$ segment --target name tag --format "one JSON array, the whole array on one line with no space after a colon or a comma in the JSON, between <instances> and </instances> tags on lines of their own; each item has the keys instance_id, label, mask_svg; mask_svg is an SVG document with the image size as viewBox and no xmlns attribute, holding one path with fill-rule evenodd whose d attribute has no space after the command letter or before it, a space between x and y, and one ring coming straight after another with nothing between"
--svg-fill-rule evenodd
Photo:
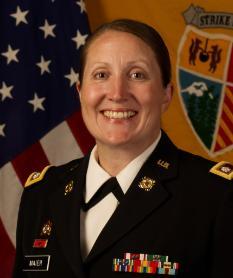
<instances>
[{"instance_id":1,"label":"name tag","mask_svg":"<svg viewBox=\"0 0 233 278\"><path fill-rule=\"evenodd\" d=\"M48 271L49 267L50 259L50 255L26 255L24 256L23 267L23 271Z\"/></svg>"}]
</instances>

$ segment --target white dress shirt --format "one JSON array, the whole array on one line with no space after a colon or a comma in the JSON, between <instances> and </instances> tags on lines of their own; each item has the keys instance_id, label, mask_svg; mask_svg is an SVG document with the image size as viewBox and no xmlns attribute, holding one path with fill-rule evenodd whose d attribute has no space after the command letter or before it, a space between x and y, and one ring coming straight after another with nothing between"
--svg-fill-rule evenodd
<instances>
[{"instance_id":1,"label":"white dress shirt","mask_svg":"<svg viewBox=\"0 0 233 278\"><path fill-rule=\"evenodd\" d=\"M96 240L102 230L115 210L119 203L112 192L104 198L94 206L85 212L81 210L80 221L80 229L81 251L83 258L84 258L88 255ZM85 202L87 203L101 186L105 182L111 177L98 163L96 159L97 146L95 146L92 151L90 156L89 163L86 175L86 190L84 198ZM133 160L123 169L117 174L116 178L122 189L125 194L142 166L146 160L150 155L156 147L161 137L161 131L156 140L142 153Z\"/></svg>"}]
</instances>

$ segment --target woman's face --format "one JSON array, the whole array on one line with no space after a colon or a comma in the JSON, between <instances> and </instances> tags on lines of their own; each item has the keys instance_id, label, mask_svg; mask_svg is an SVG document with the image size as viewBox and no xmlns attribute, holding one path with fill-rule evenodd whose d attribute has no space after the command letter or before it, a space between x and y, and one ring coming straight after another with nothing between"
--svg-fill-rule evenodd
<instances>
[{"instance_id":1,"label":"woman's face","mask_svg":"<svg viewBox=\"0 0 233 278\"><path fill-rule=\"evenodd\" d=\"M166 89L162 85L161 74L160 69L152 49L143 41L139 38L129 33L110 30L105 32L95 39L89 47L86 60L81 88L79 88L82 111L83 118L91 134L95 137L97 144L107 146L116 147L139 148L144 149L152 143L158 135L160 128L161 115L167 108L171 99L171 84Z\"/></svg>"}]
</instances>

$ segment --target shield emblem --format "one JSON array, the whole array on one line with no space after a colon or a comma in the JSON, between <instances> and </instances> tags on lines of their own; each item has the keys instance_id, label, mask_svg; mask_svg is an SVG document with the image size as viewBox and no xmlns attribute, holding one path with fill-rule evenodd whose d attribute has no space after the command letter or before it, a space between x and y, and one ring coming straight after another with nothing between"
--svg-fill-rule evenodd
<instances>
[{"instance_id":1,"label":"shield emblem","mask_svg":"<svg viewBox=\"0 0 233 278\"><path fill-rule=\"evenodd\" d=\"M178 50L177 69L177 82L178 92L186 118L202 146L207 151L210 156L215 156L226 152L233 148L233 45L233 38L222 34L215 34L204 32L192 26L187 26Z\"/></svg>"}]
</instances>

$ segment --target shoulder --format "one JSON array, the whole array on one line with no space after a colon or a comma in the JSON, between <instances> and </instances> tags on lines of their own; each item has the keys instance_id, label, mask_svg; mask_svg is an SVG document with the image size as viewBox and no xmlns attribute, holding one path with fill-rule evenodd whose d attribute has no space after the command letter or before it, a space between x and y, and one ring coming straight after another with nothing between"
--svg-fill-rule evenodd
<instances>
[{"instance_id":1,"label":"shoulder","mask_svg":"<svg viewBox=\"0 0 233 278\"><path fill-rule=\"evenodd\" d=\"M70 174L75 170L78 168L82 161L82 158L80 159L73 160L65 164L57 166L48 165L41 171L36 171L30 174L25 183L24 187L26 191L30 191L34 189L40 189L44 187L44 186L48 187L48 185L53 184L57 181L61 179L65 176Z\"/></svg>"},{"instance_id":2,"label":"shoulder","mask_svg":"<svg viewBox=\"0 0 233 278\"><path fill-rule=\"evenodd\" d=\"M232 176L229 180L230 175L228 176L222 174L223 171L228 171L228 169L220 168L227 166L232 169L232 164L230 163L225 164L225 162L214 162L196 155L182 151L181 150L178 170L178 174L177 179L178 183L178 187L179 192L184 199L191 203L193 202L193 206L197 204L198 199L198 207L207 210L212 209L216 209L227 200L228 204L232 199L233 195L233 189Z\"/></svg>"},{"instance_id":3,"label":"shoulder","mask_svg":"<svg viewBox=\"0 0 233 278\"><path fill-rule=\"evenodd\" d=\"M223 161L217 162L212 161L204 158L200 156L189 153L181 150L180 152L180 156L181 164L184 170L185 170L189 173L191 172L198 177L204 177L217 180L221 182L222 181L228 182L232 180L233 180L233 164L230 162Z\"/></svg>"},{"instance_id":4,"label":"shoulder","mask_svg":"<svg viewBox=\"0 0 233 278\"><path fill-rule=\"evenodd\" d=\"M214 174L222 177L229 180L233 180L233 164L229 163L231 162L224 161L223 161L216 163L210 170L210 172Z\"/></svg>"}]
</instances>

